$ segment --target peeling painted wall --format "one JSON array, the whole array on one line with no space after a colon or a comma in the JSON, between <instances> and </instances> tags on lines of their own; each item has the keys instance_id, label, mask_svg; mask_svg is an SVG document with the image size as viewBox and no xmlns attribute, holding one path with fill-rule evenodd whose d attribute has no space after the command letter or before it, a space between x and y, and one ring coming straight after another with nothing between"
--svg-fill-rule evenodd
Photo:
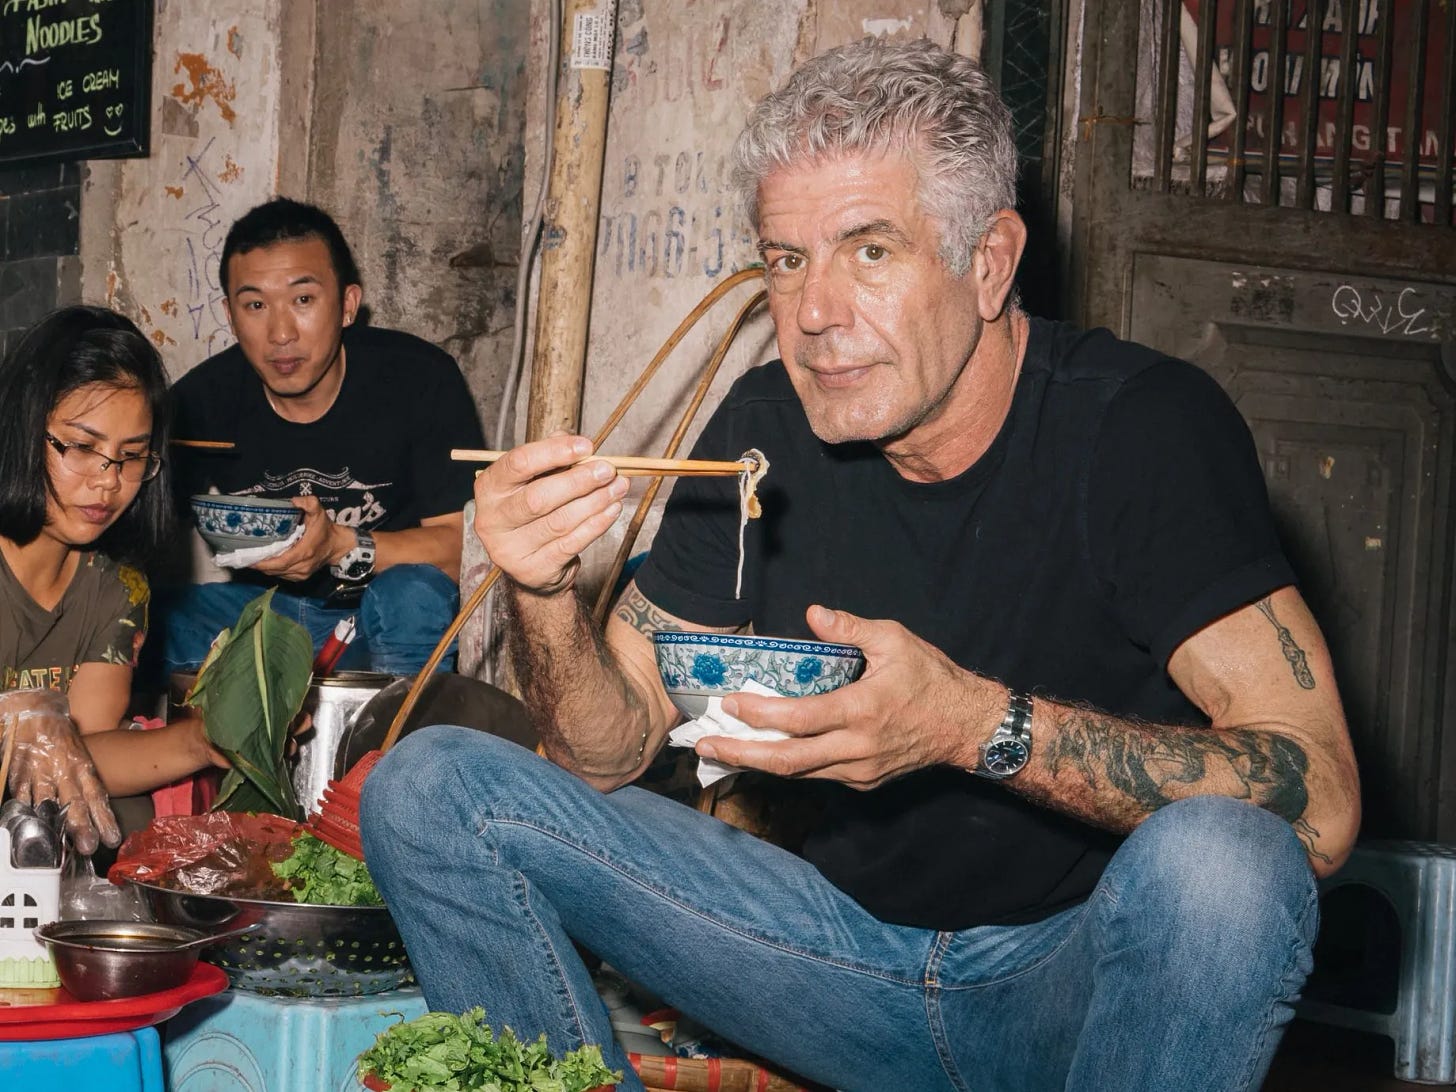
<instances>
[{"instance_id":1,"label":"peeling painted wall","mask_svg":"<svg viewBox=\"0 0 1456 1092\"><path fill-rule=\"evenodd\" d=\"M153 155L146 159L90 163L84 196L81 255L85 298L111 302L137 321L159 346L174 377L230 343L216 266L227 229L237 216L278 192L313 202L335 213L356 253L373 322L415 332L457 355L488 424L494 421L510 338L518 261L528 16L525 0L404 0L387 6L340 0L160 0L157 13L153 86Z\"/></svg>"},{"instance_id":2,"label":"peeling painted wall","mask_svg":"<svg viewBox=\"0 0 1456 1092\"><path fill-rule=\"evenodd\" d=\"M601 424L676 325L722 277L757 260L754 235L729 190L727 159L733 142L756 99L784 82L797 63L823 50L874 33L905 37L929 36L949 46L955 30L955 13L943 15L944 0L731 0L620 0L611 105L591 306L590 338L581 427L589 435ZM609 452L657 454L669 439L715 344L753 288L747 284L719 305L684 341L605 446ZM700 426L735 378L751 365L775 357L771 325L763 313L742 329L696 422ZM543 100L538 66L526 128L528 165L539 170ZM589 571L601 573L616 551L626 520L586 559ZM532 17L537 42L543 41L548 9L536 0ZM658 521L654 513L638 538L638 549L647 545Z\"/></svg>"},{"instance_id":3,"label":"peeling painted wall","mask_svg":"<svg viewBox=\"0 0 1456 1092\"><path fill-rule=\"evenodd\" d=\"M310 198L334 212L356 252L373 323L409 330L452 351L466 374L488 430L494 426L511 338L520 235L528 16L523 0L399 0L386 6L360 0L319 0L317 7L317 68L310 154Z\"/></svg>"},{"instance_id":4,"label":"peeling painted wall","mask_svg":"<svg viewBox=\"0 0 1456 1092\"><path fill-rule=\"evenodd\" d=\"M228 225L237 216L272 192L279 160L279 103L281 80L278 29L285 0L240 0L227 4L159 0L155 22L152 151L150 158L89 163L82 201L82 288L85 299L110 303L132 317L157 344L174 378L231 342L217 279L217 260Z\"/></svg>"}]
</instances>

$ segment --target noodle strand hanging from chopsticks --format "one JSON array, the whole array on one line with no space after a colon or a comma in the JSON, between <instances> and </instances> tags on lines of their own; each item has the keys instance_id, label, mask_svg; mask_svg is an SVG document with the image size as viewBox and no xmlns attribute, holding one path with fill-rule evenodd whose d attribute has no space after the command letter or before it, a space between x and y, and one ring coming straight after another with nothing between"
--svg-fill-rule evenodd
<instances>
[{"instance_id":1,"label":"noodle strand hanging from chopsticks","mask_svg":"<svg viewBox=\"0 0 1456 1092\"><path fill-rule=\"evenodd\" d=\"M759 449L748 449L739 459L749 465L738 476L740 515L738 543L738 561L735 588L735 599L741 599L741 592L745 552L745 533L748 520L760 518L762 510L756 494L757 485L769 469L769 461Z\"/></svg>"}]
</instances>

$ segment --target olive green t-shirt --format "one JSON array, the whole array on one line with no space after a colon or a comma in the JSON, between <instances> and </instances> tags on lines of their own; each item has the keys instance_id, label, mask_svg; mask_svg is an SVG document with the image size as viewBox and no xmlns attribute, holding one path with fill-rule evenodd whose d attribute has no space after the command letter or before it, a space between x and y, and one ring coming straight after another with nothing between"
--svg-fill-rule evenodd
<instances>
[{"instance_id":1,"label":"olive green t-shirt","mask_svg":"<svg viewBox=\"0 0 1456 1092\"><path fill-rule=\"evenodd\" d=\"M144 573L93 551L83 556L72 581L53 610L45 610L30 597L0 555L0 690L41 688L68 690L75 671L82 663L99 662L134 666L147 631L149 588Z\"/></svg>"}]
</instances>

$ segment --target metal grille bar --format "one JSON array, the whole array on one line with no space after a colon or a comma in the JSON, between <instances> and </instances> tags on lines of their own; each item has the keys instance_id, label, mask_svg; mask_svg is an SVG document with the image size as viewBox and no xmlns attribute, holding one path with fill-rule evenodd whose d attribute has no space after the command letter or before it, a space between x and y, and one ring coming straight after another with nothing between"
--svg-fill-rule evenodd
<instances>
[{"instance_id":1,"label":"metal grille bar","mask_svg":"<svg viewBox=\"0 0 1456 1092\"><path fill-rule=\"evenodd\" d=\"M1453 126L1456 122L1456 0L1446 0L1444 75L1436 156L1436 173L1434 199L1434 220L1436 224L1450 226L1452 222L1453 168Z\"/></svg>"},{"instance_id":2,"label":"metal grille bar","mask_svg":"<svg viewBox=\"0 0 1456 1092\"><path fill-rule=\"evenodd\" d=\"M1191 191L1201 197L1206 191L1207 146L1210 117L1210 90L1218 0L1200 0L1198 13L1193 86Z\"/></svg>"},{"instance_id":3,"label":"metal grille bar","mask_svg":"<svg viewBox=\"0 0 1456 1092\"><path fill-rule=\"evenodd\" d=\"M1229 83L1233 93L1235 115L1231 135L1227 198L1243 204L1246 173L1245 163L1248 114L1252 28L1251 5L1235 1L1233 40L1229 61Z\"/></svg>"},{"instance_id":4,"label":"metal grille bar","mask_svg":"<svg viewBox=\"0 0 1456 1092\"><path fill-rule=\"evenodd\" d=\"M1391 67L1394 16L1393 7L1388 1L1379 21L1379 36L1374 60L1370 163L1364 184L1364 211L1366 215L1379 217L1384 215L1386 185L1385 166L1388 152Z\"/></svg>"},{"instance_id":5,"label":"metal grille bar","mask_svg":"<svg viewBox=\"0 0 1456 1092\"><path fill-rule=\"evenodd\" d=\"M1322 10L1327 0L1306 0L1306 39L1303 60L1302 101L1303 125L1296 195L1296 206L1302 208L1313 208L1315 195L1315 156L1317 149L1318 117L1321 77Z\"/></svg>"},{"instance_id":6,"label":"metal grille bar","mask_svg":"<svg viewBox=\"0 0 1456 1092\"><path fill-rule=\"evenodd\" d=\"M1158 101L1161 105L1155 150L1154 185L1159 192L1168 192L1170 188L1171 167L1176 136L1179 53L1179 34L1182 9L1182 0L1162 0L1162 39L1159 45L1159 78Z\"/></svg>"},{"instance_id":7,"label":"metal grille bar","mask_svg":"<svg viewBox=\"0 0 1456 1092\"><path fill-rule=\"evenodd\" d=\"M1422 102L1426 63L1426 49L1429 0L1414 0L1414 25L1416 32L1407 85L1404 119L1404 151L1401 162L1400 218L1407 221L1420 219L1418 159L1423 129Z\"/></svg>"},{"instance_id":8,"label":"metal grille bar","mask_svg":"<svg viewBox=\"0 0 1456 1092\"><path fill-rule=\"evenodd\" d=\"M1280 193L1280 173L1283 138L1283 112L1288 62L1287 43L1287 17L1290 6L1283 0L1276 0L1272 4L1271 44L1267 82L1268 94L1268 111L1262 200L1265 205L1278 205Z\"/></svg>"},{"instance_id":9,"label":"metal grille bar","mask_svg":"<svg viewBox=\"0 0 1456 1092\"><path fill-rule=\"evenodd\" d=\"M1332 148L1333 168L1331 187L1331 211L1348 213L1350 206L1351 144L1354 104L1358 81L1357 58L1358 0L1343 0L1341 7L1342 19L1342 31L1338 73L1339 77L1334 143Z\"/></svg>"}]
</instances>

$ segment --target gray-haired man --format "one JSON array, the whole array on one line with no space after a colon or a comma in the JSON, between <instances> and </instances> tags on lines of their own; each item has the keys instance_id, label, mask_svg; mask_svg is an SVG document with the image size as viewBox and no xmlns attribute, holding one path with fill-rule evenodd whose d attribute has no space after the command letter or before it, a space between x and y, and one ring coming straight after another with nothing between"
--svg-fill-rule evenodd
<instances>
[{"instance_id":1,"label":"gray-haired man","mask_svg":"<svg viewBox=\"0 0 1456 1092\"><path fill-rule=\"evenodd\" d=\"M1026 230L1012 208L1015 161L1007 111L975 64L929 45L864 42L815 58L757 108L737 146L738 175L758 230L781 360L742 376L705 429L696 455L721 459L761 447L773 467L759 488L764 516L749 528L741 599L735 593L739 512L733 484L703 478L678 484L649 558L599 634L574 592L579 553L617 519L626 485L575 436L525 444L479 478L477 530L508 576L514 651L551 763L481 735L440 727L409 738L371 776L364 800L365 846L434 1009L483 1003L492 1018L562 1049L612 1036L573 940L745 1048L840 1089L1221 1089L1258 1087L1307 970L1317 914L1315 877L1339 866L1359 825L1356 773L1327 650L1279 547L1250 435L1226 396L1196 368L1113 338L1027 317L1012 300ZM731 697L724 711L792 737L777 743L705 738L699 754L784 777L785 792L812 785L822 817L796 856L632 786L678 718L653 667L654 630L741 631L859 644L869 664L861 681L816 698ZM988 763L988 746L1010 736L1020 743Z\"/></svg>"}]
</instances>

